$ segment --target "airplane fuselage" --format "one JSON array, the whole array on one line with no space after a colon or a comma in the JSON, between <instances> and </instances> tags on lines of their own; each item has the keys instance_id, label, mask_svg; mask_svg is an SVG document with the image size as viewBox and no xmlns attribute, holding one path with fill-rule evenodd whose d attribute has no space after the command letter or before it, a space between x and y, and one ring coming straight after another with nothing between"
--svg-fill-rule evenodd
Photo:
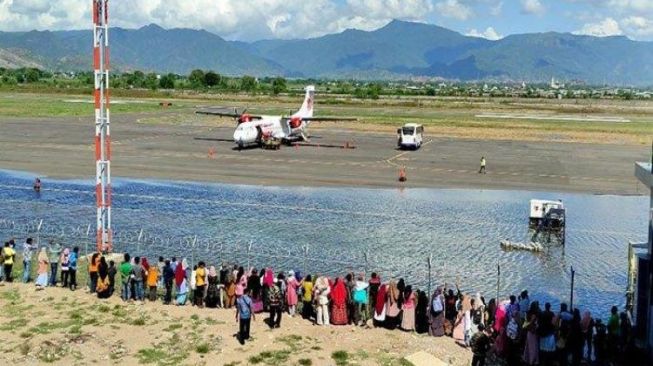
<instances>
[{"instance_id":1,"label":"airplane fuselage","mask_svg":"<svg viewBox=\"0 0 653 366\"><path fill-rule=\"evenodd\" d=\"M235 143L239 146L244 146L252 144L259 143L263 137L273 138L283 140L293 140L300 137L305 125L303 121L298 128L291 128L288 120L278 116L261 116L261 119L240 123L234 132L233 138Z\"/></svg>"}]
</instances>

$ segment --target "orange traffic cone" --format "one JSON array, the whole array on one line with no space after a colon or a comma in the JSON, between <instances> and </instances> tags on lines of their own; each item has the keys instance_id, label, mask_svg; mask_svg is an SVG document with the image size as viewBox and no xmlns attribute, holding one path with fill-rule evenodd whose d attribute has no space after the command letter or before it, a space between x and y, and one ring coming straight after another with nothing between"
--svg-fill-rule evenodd
<instances>
[{"instance_id":1,"label":"orange traffic cone","mask_svg":"<svg viewBox=\"0 0 653 366\"><path fill-rule=\"evenodd\" d=\"M407 181L406 170L405 172L405 167L401 167L399 171L399 176L398 180L401 182L403 182Z\"/></svg>"}]
</instances>

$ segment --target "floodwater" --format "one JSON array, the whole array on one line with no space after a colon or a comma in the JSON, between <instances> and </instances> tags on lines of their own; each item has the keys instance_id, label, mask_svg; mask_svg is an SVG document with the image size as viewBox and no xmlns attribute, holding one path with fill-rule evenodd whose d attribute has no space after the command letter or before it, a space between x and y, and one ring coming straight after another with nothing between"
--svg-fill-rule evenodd
<instances>
[{"instance_id":1,"label":"floodwater","mask_svg":"<svg viewBox=\"0 0 653 366\"><path fill-rule=\"evenodd\" d=\"M215 263L225 261L258 266L270 265L279 270L306 270L326 274L340 274L345 271L377 271L383 278L402 277L426 290L429 282L428 258L431 257L431 285L458 281L464 290L484 293L486 298L495 297L497 290L497 264L501 269L499 292L502 297L528 288L532 298L555 303L570 300L571 265L576 272L574 303L598 313L606 313L610 306L623 304L627 277L627 242L646 240L648 198L639 196L606 196L518 191L435 189L383 189L268 187L117 179L113 186L112 226L115 232L114 250L149 256L151 263L158 255L183 257ZM36 236L38 221L44 220L38 235L41 242L55 237L67 245L79 245L83 250L94 245L95 210L94 187L90 181L79 181L43 179L43 190L39 195L31 190L33 174L4 171L0 174L0 232L1 238ZM529 202L530 198L563 199L567 209L567 242L565 247L553 246L543 253L502 251L499 240L527 241Z\"/></svg>"}]
</instances>

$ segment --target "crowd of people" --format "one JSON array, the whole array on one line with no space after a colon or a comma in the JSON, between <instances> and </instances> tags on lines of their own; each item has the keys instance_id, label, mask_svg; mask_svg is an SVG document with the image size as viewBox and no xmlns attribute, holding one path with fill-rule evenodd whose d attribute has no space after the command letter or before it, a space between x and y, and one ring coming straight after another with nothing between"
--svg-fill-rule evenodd
<instances>
[{"instance_id":1,"label":"crowd of people","mask_svg":"<svg viewBox=\"0 0 653 366\"><path fill-rule=\"evenodd\" d=\"M150 263L146 258L125 254L118 265L98 252L88 257L88 292L102 299L113 296L118 282L122 301L140 303L161 301L166 305L190 305L205 308L234 309L240 324L239 340L244 343L249 337L250 322L258 313L269 312L266 322L272 329L281 327L283 314L292 317L299 316L319 326L344 326L381 327L425 334L435 337L448 336L473 352L472 366L482 366L489 355L503 359L509 365L579 365L583 362L599 365L629 364L625 355L632 354L633 341L631 314L613 307L607 322L577 308L571 309L563 302L555 313L549 303L541 304L529 297L528 291L502 299L486 299L478 293L473 296L461 292L458 286L438 286L431 295L408 284L403 279L384 281L375 272L370 275L349 273L340 278L316 274L302 274L298 269L274 272L272 268L256 269L233 265L208 266L202 260L191 267L185 259L159 257L157 263ZM79 251L77 247L70 249L51 243L38 251L37 289L59 285L75 291ZM12 270L17 251L14 240L5 243L0 255L3 265L0 275L4 281L12 281ZM29 237L22 246L23 282L30 282L32 256L39 249Z\"/></svg>"}]
</instances>

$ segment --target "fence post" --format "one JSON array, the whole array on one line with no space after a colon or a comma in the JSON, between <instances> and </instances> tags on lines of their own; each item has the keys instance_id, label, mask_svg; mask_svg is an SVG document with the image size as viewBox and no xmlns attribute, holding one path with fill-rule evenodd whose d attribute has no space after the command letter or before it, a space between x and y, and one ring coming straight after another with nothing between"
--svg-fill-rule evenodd
<instances>
[{"instance_id":1,"label":"fence post","mask_svg":"<svg viewBox=\"0 0 653 366\"><path fill-rule=\"evenodd\" d=\"M247 252L247 270L249 271L250 267L251 269L250 260L250 254L253 243L251 240L248 245Z\"/></svg>"},{"instance_id":2,"label":"fence post","mask_svg":"<svg viewBox=\"0 0 653 366\"><path fill-rule=\"evenodd\" d=\"M191 269L195 264L195 249L197 241L197 236L195 235L192 241L192 264L190 265Z\"/></svg>"},{"instance_id":3,"label":"fence post","mask_svg":"<svg viewBox=\"0 0 653 366\"><path fill-rule=\"evenodd\" d=\"M40 219L39 224L37 226L37 246L41 247L40 246L40 232L42 227L43 221L43 219Z\"/></svg>"},{"instance_id":4,"label":"fence post","mask_svg":"<svg viewBox=\"0 0 653 366\"><path fill-rule=\"evenodd\" d=\"M137 239L137 255L140 255L140 245L142 238L144 234L143 228L141 228Z\"/></svg>"},{"instance_id":5,"label":"fence post","mask_svg":"<svg viewBox=\"0 0 653 366\"><path fill-rule=\"evenodd\" d=\"M574 285L575 275L575 271L572 264L571 269L571 285L570 302L570 306L569 310L573 313L573 309L574 293Z\"/></svg>"},{"instance_id":6,"label":"fence post","mask_svg":"<svg viewBox=\"0 0 653 366\"><path fill-rule=\"evenodd\" d=\"M431 291L432 285L432 255L430 252L428 259L428 291L429 297L432 293Z\"/></svg>"},{"instance_id":7,"label":"fence post","mask_svg":"<svg viewBox=\"0 0 653 366\"><path fill-rule=\"evenodd\" d=\"M369 250L366 250L364 253L365 266L364 267L364 276L367 277L367 275L369 267Z\"/></svg>"},{"instance_id":8,"label":"fence post","mask_svg":"<svg viewBox=\"0 0 653 366\"><path fill-rule=\"evenodd\" d=\"M306 276L307 272L307 260L309 247L307 243L303 248L303 268L304 276Z\"/></svg>"},{"instance_id":9,"label":"fence post","mask_svg":"<svg viewBox=\"0 0 653 366\"><path fill-rule=\"evenodd\" d=\"M500 275L501 277L500 268L500 264L498 260L497 263L497 285L496 298L495 302L498 304L500 302L499 298L500 286Z\"/></svg>"}]
</instances>

